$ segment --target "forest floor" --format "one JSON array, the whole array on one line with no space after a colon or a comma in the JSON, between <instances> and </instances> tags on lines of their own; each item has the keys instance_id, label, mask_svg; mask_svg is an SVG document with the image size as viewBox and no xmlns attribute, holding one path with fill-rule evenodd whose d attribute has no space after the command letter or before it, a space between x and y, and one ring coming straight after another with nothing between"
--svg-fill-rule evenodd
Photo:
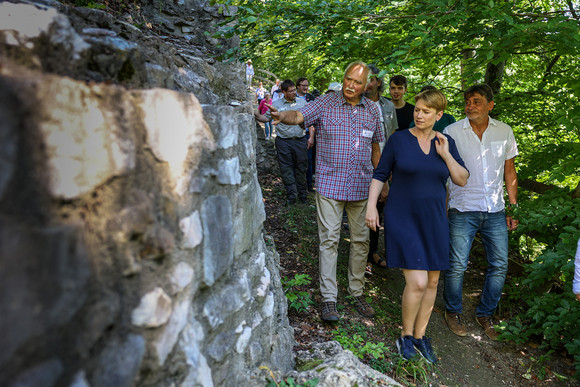
<instances>
[{"instance_id":1,"label":"forest floor","mask_svg":"<svg viewBox=\"0 0 580 387\"><path fill-rule=\"evenodd\" d=\"M523 345L502 341L494 342L488 339L475 321L475 311L483 283L485 266L481 244L475 241L470 264L464 283L464 317L468 331L467 337L456 337L447 327L443 317L442 280L427 331L439 360L437 365L431 365L422 360L408 362L398 355L395 342L401 330L400 301L404 285L404 279L400 270L373 267L373 274L367 277L365 292L377 315L371 319L360 316L348 300L346 270L348 261L349 231L343 226L340 239L337 278L339 288L338 307L341 320L333 325L320 320L320 297L318 279L318 240L314 194L309 194L308 203L285 206L284 187L279 176L259 174L266 214L265 230L268 240L273 243L280 256L283 284L301 274L308 275L308 283L287 288L287 295L295 296L297 301L313 300L306 310L301 310L289 302L289 321L295 332L296 350L308 349L313 343L336 340L373 368L388 375L404 385L462 386L576 386L580 384L574 377L573 361L561 353L547 353L538 349L540 343L531 342ZM381 231L380 254L384 254L383 236ZM500 320L506 317L500 311L496 314Z\"/></svg>"}]
</instances>

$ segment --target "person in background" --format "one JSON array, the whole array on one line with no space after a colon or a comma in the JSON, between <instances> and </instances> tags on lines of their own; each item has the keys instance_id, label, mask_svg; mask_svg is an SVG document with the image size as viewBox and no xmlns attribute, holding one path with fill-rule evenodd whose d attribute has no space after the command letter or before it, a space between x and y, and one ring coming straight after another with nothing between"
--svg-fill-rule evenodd
<instances>
[{"instance_id":1,"label":"person in background","mask_svg":"<svg viewBox=\"0 0 580 387\"><path fill-rule=\"evenodd\" d=\"M488 115L494 106L494 97L492 89L488 85L482 84L469 87L464 93L466 118L447 127L444 132L454 139L467 168L471 171L471 176L466 186L459 186L450 181L448 210L450 239L450 267L444 275L445 320L451 331L458 336L466 336L467 332L462 315L462 294L464 274L467 268L472 243L478 231L481 235L488 265L480 301L475 312L476 320L490 339L497 340L499 335L495 330L492 317L499 303L503 290L508 267L508 230L516 230L518 223L511 211L517 204L518 181L515 166L515 158L518 154L517 144L511 127L499 121L493 119ZM510 203L506 213L504 201L504 181Z\"/></svg>"},{"instance_id":2,"label":"person in background","mask_svg":"<svg viewBox=\"0 0 580 387\"><path fill-rule=\"evenodd\" d=\"M348 289L358 313L365 317L373 317L375 312L364 296L365 271L368 248L369 231L363 223L367 205L368 189L372 175L373 166L377 163L380 156L380 142L384 140L384 134L380 124L379 111L375 104L363 95L368 81L370 70L364 62L356 61L347 66L343 79L342 91L332 92L318 98L297 111L293 110L280 112L271 111L275 122L295 125L303 123L307 126L316 126L316 141L318 149L316 160L316 200L320 246L319 250L320 290L323 298L321 316L324 321L335 322L340 319L336 306L338 290L336 276L338 252L343 210L347 211L350 227L350 251L348 267Z\"/></svg>"},{"instance_id":3,"label":"person in background","mask_svg":"<svg viewBox=\"0 0 580 387\"><path fill-rule=\"evenodd\" d=\"M246 80L248 89L251 87L252 83L252 79L254 75L254 70L251 59L248 59L246 63Z\"/></svg>"},{"instance_id":4,"label":"person in background","mask_svg":"<svg viewBox=\"0 0 580 387\"><path fill-rule=\"evenodd\" d=\"M575 256L575 272L573 282L573 291L576 296L576 300L580 301L580 238L578 241L577 248Z\"/></svg>"},{"instance_id":5,"label":"person in background","mask_svg":"<svg viewBox=\"0 0 580 387\"><path fill-rule=\"evenodd\" d=\"M440 132L444 132L442 131L449 125L456 122L456 119L450 114L444 112L442 118L438 120L435 124L433 128L433 130ZM438 90L433 86L429 85L425 85L421 90L421 92L425 91L426 90ZM410 128L414 127L415 125L414 121L410 124Z\"/></svg>"},{"instance_id":6,"label":"person in background","mask_svg":"<svg viewBox=\"0 0 580 387\"><path fill-rule=\"evenodd\" d=\"M293 124L277 123L275 143L276 151L282 179L286 189L287 194L286 205L294 205L298 199L301 203L307 203L306 169L308 164L307 147L307 142L303 127L301 123ZM271 121L272 117L277 118L274 113L279 114L289 110L299 109L307 105L304 99L296 98L296 88L294 83L291 79L287 79L282 82L281 87L284 94L284 98L278 100L269 105L270 110L264 115L256 115L256 119L262 122L266 122Z\"/></svg>"},{"instance_id":7,"label":"person in background","mask_svg":"<svg viewBox=\"0 0 580 387\"><path fill-rule=\"evenodd\" d=\"M266 93L264 98L261 102L258 109L261 115L265 115L266 113L269 109L269 105L271 105L272 101L270 93ZM265 135L265 139L267 140L271 139L272 131L272 125L271 120L269 121L264 123Z\"/></svg>"},{"instance_id":8,"label":"person in background","mask_svg":"<svg viewBox=\"0 0 580 387\"><path fill-rule=\"evenodd\" d=\"M275 83L272 87L270 92L272 96L273 97L276 90L280 89L280 79L276 79Z\"/></svg>"},{"instance_id":9,"label":"person in background","mask_svg":"<svg viewBox=\"0 0 580 387\"><path fill-rule=\"evenodd\" d=\"M375 103L381 112L381 124L384 129L385 143L390 136L398 127L394 104L382 95L386 87L383 77L378 76L380 72L378 68L373 65L369 65L371 72L371 77L367 85L365 96ZM367 273L372 275L372 264L382 268L386 268L386 260L378 254L379 230L370 230L369 251L367 263ZM384 189L377 202L377 210L381 218L386 198L386 189ZM384 147L384 143L381 143L381 151ZM388 183L384 186L388 188Z\"/></svg>"},{"instance_id":10,"label":"person in background","mask_svg":"<svg viewBox=\"0 0 580 387\"><path fill-rule=\"evenodd\" d=\"M256 90L255 92L258 105L260 105L261 101L263 100L266 93L266 89L263 87L263 83L261 82L259 82L259 86Z\"/></svg>"},{"instance_id":11,"label":"person in background","mask_svg":"<svg viewBox=\"0 0 580 387\"><path fill-rule=\"evenodd\" d=\"M302 98L306 100L306 102L310 102L314 100L315 98L313 95L308 92L309 88L309 83L308 79L304 77L300 77L296 82L297 90L297 98Z\"/></svg>"},{"instance_id":12,"label":"person in background","mask_svg":"<svg viewBox=\"0 0 580 387\"><path fill-rule=\"evenodd\" d=\"M426 330L434 305L440 272L449 268L449 231L446 210L446 183L449 178L459 186L465 185L469 176L453 140L450 136L432 130L436 120L440 119L447 104L445 96L437 90L429 90L415 96L414 118L417 126L409 130L395 132L388 140L373 176L369 191L369 199L365 220L367 226L374 231L379 227L380 221L376 206L380 194L392 172L392 183L388 191L384 214L386 256L388 268L402 268L406 283L402 297L402 327L401 337L395 341L400 354L407 360L414 358L417 352L431 363L436 363L437 358L426 335Z\"/></svg>"},{"instance_id":13,"label":"person in background","mask_svg":"<svg viewBox=\"0 0 580 387\"><path fill-rule=\"evenodd\" d=\"M399 130L408 129L410 125L413 121L414 105L408 103L403 99L407 91L407 79L402 75L395 75L390 79L389 88L391 99L396 109L397 118Z\"/></svg>"}]
</instances>

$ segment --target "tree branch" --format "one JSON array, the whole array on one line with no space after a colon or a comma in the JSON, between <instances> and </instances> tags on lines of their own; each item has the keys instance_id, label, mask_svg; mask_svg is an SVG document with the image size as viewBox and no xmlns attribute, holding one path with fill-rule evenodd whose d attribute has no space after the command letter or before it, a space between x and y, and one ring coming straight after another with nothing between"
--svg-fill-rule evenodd
<instances>
[{"instance_id":1,"label":"tree branch","mask_svg":"<svg viewBox=\"0 0 580 387\"><path fill-rule=\"evenodd\" d=\"M559 59L560 57L560 55L556 55L550 62L547 67L544 73L541 83L545 82L547 77L551 74L551 71L554 66Z\"/></svg>"},{"instance_id":2,"label":"tree branch","mask_svg":"<svg viewBox=\"0 0 580 387\"><path fill-rule=\"evenodd\" d=\"M528 179L518 180L518 185L521 187L534 192L541 194L543 194L553 189L555 189L560 188L554 185L551 185L543 183Z\"/></svg>"}]
</instances>

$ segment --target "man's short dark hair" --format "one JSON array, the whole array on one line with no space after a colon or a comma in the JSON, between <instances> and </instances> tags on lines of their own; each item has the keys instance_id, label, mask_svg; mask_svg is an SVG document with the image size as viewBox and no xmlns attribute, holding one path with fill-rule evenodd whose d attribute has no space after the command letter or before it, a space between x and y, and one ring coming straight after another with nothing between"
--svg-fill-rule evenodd
<instances>
[{"instance_id":1,"label":"man's short dark hair","mask_svg":"<svg viewBox=\"0 0 580 387\"><path fill-rule=\"evenodd\" d=\"M389 84L393 83L398 86L404 86L406 89L407 87L407 80L405 76L401 75L396 75L391 78L390 79Z\"/></svg>"},{"instance_id":2,"label":"man's short dark hair","mask_svg":"<svg viewBox=\"0 0 580 387\"><path fill-rule=\"evenodd\" d=\"M378 80L380 84L379 83L378 91L379 95L382 95L386 87L384 80L384 77L379 77L377 76L377 80ZM377 75L380 73L379 69L374 65L370 64L368 66L372 75Z\"/></svg>"},{"instance_id":3,"label":"man's short dark hair","mask_svg":"<svg viewBox=\"0 0 580 387\"><path fill-rule=\"evenodd\" d=\"M300 86L304 81L308 81L308 79L304 77L299 77L301 78L298 78L296 82L296 86Z\"/></svg>"},{"instance_id":4,"label":"man's short dark hair","mask_svg":"<svg viewBox=\"0 0 580 387\"><path fill-rule=\"evenodd\" d=\"M294 82L288 78L281 83L280 87L282 91L287 91L290 87L295 86Z\"/></svg>"},{"instance_id":5,"label":"man's short dark hair","mask_svg":"<svg viewBox=\"0 0 580 387\"><path fill-rule=\"evenodd\" d=\"M477 84L479 85L474 85L465 90L464 95L464 99L466 100L473 96L475 93L479 94L485 98L486 98L487 102L490 102L494 100L494 95L493 91L489 85L485 84Z\"/></svg>"}]
</instances>

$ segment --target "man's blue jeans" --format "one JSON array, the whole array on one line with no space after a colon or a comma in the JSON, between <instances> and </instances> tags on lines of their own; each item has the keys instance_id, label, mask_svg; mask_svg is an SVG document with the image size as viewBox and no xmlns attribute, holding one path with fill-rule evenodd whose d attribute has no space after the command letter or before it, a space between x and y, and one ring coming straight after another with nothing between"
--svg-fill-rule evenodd
<instances>
[{"instance_id":1,"label":"man's blue jeans","mask_svg":"<svg viewBox=\"0 0 580 387\"><path fill-rule=\"evenodd\" d=\"M492 316L500 300L504 285L508 266L508 233L504 210L495 213L483 212L461 212L455 209L449 209L450 246L450 269L444 273L444 298L447 311L451 313L462 313L462 293L464 273L467 268L472 243L477 231L480 232L485 249L488 266L480 302L476 310L476 316Z\"/></svg>"}]
</instances>

